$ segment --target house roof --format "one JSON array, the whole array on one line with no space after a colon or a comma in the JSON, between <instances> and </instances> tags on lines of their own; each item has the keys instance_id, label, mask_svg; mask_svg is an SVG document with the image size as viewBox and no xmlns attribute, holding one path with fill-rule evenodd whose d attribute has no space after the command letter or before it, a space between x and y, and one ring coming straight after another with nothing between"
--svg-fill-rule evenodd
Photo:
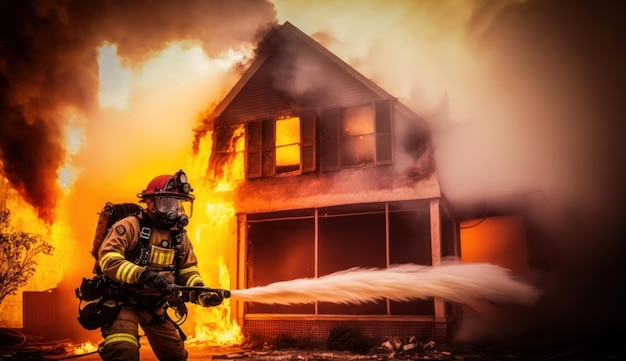
<instances>
[{"instance_id":1,"label":"house roof","mask_svg":"<svg viewBox=\"0 0 626 361\"><path fill-rule=\"evenodd\" d=\"M374 82L363 75L330 51L300 30L289 22L285 23L269 32L264 39L257 50L257 56L242 76L218 106L214 110L208 118L211 119L216 119L220 116L259 69L273 54L275 49L273 45L280 42L274 40L289 38L298 41L303 45L316 52L335 65L354 79L380 99L396 99L390 94ZM409 108L400 102L395 102L396 109L409 118L422 118Z\"/></svg>"}]
</instances>

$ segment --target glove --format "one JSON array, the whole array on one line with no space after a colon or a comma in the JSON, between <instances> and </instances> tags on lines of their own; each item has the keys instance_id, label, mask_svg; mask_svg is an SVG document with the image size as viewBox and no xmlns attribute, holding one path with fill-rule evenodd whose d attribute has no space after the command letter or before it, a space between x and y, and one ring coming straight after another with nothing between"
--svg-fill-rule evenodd
<instances>
[{"instance_id":1,"label":"glove","mask_svg":"<svg viewBox=\"0 0 626 361\"><path fill-rule=\"evenodd\" d=\"M176 286L173 281L166 276L154 270L146 269L141 274L138 281L142 284L149 288L157 289L157 290L165 295L173 295L177 294Z\"/></svg>"},{"instance_id":2,"label":"glove","mask_svg":"<svg viewBox=\"0 0 626 361\"><path fill-rule=\"evenodd\" d=\"M193 291L188 293L184 292L183 291L182 298L184 302L191 302L196 304L200 304L198 302L198 297L204 292L202 291ZM205 284L202 282L198 282L193 284L194 287L205 287Z\"/></svg>"},{"instance_id":3,"label":"glove","mask_svg":"<svg viewBox=\"0 0 626 361\"><path fill-rule=\"evenodd\" d=\"M220 305L223 301L224 299L222 295L218 293L214 292L202 292L197 295L195 303L201 306L206 307L216 306Z\"/></svg>"}]
</instances>

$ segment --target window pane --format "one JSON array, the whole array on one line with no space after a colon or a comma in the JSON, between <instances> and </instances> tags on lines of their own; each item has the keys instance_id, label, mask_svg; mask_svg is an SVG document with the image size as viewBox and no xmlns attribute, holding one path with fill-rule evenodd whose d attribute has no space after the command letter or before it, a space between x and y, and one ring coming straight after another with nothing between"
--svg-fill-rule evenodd
<instances>
[{"instance_id":1,"label":"window pane","mask_svg":"<svg viewBox=\"0 0 626 361\"><path fill-rule=\"evenodd\" d=\"M353 215L321 217L319 221L319 275L321 276L354 267L367 267L384 268L386 264L385 255L385 213L367 214L371 210L355 209L349 212ZM351 304L347 305L319 302L319 314L386 314L386 302L382 300L377 302L358 305ZM363 212L363 214L356 214L352 212ZM326 213L320 210L320 215Z\"/></svg>"},{"instance_id":2,"label":"window pane","mask_svg":"<svg viewBox=\"0 0 626 361\"><path fill-rule=\"evenodd\" d=\"M290 215L294 217L301 216L302 212L266 214L266 216L275 218L264 221L253 221L248 224L248 256L249 260L248 269L248 287L262 286L275 282L303 278L312 278L314 274L314 232L315 223L312 217L304 219L288 219ZM247 310L251 313L314 313L314 304L274 305L249 302Z\"/></svg>"},{"instance_id":3,"label":"window pane","mask_svg":"<svg viewBox=\"0 0 626 361\"><path fill-rule=\"evenodd\" d=\"M276 169L277 173L283 173L292 171L296 171L300 169L301 150L300 145L300 119L297 117L291 117L293 118L281 119L276 120Z\"/></svg>"},{"instance_id":4,"label":"window pane","mask_svg":"<svg viewBox=\"0 0 626 361\"><path fill-rule=\"evenodd\" d=\"M343 143L343 151L342 158L344 166L353 166L370 164L374 164L374 148L375 144L374 135L368 135L346 138Z\"/></svg>"},{"instance_id":5,"label":"window pane","mask_svg":"<svg viewBox=\"0 0 626 361\"><path fill-rule=\"evenodd\" d=\"M293 118L281 119L276 120L276 146L278 147L291 144L300 144L300 121L299 117L291 117Z\"/></svg>"},{"instance_id":6,"label":"window pane","mask_svg":"<svg viewBox=\"0 0 626 361\"><path fill-rule=\"evenodd\" d=\"M432 266L430 219L429 201L420 201L418 202L402 202L390 204L389 225L389 241L390 264L400 264L411 263ZM434 305L433 300L417 300L408 302L400 302L390 301L390 310L392 315L434 315Z\"/></svg>"},{"instance_id":7,"label":"window pane","mask_svg":"<svg viewBox=\"0 0 626 361\"><path fill-rule=\"evenodd\" d=\"M292 168L291 170L298 170L300 161L300 145L291 145L289 146L284 146L276 149L276 164L278 169L279 169L278 173L281 173L280 169L285 167Z\"/></svg>"},{"instance_id":8,"label":"window pane","mask_svg":"<svg viewBox=\"0 0 626 361\"><path fill-rule=\"evenodd\" d=\"M423 210L392 211L389 215L389 230L390 242L389 246L390 258L390 264L396 264L413 263L423 265L432 265L431 236L429 208Z\"/></svg>"},{"instance_id":9,"label":"window pane","mask_svg":"<svg viewBox=\"0 0 626 361\"><path fill-rule=\"evenodd\" d=\"M371 105L348 108L344 109L341 115L342 137L342 164L345 166L353 166L373 164L375 160L374 114Z\"/></svg>"},{"instance_id":10,"label":"window pane","mask_svg":"<svg viewBox=\"0 0 626 361\"><path fill-rule=\"evenodd\" d=\"M342 134L349 136L353 136L367 134L374 134L374 119L371 105L365 105L367 106L353 107L344 109L342 113Z\"/></svg>"}]
</instances>

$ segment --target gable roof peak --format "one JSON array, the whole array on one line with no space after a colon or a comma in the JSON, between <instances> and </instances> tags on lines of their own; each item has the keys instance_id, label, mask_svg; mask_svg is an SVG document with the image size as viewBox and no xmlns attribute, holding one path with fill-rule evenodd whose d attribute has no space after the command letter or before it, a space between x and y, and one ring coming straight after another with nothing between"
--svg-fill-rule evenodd
<instances>
[{"instance_id":1,"label":"gable roof peak","mask_svg":"<svg viewBox=\"0 0 626 361\"><path fill-rule=\"evenodd\" d=\"M255 58L248 68L237 83L223 100L216 108L210 116L211 120L220 116L220 115L261 66L270 58L275 58L285 49L297 47L304 47L318 53L321 57L326 59L357 81L374 94L380 99L397 99L373 81L366 77L318 42L288 21L281 25L277 25L268 32L258 45ZM402 111L413 116L418 116L413 111L396 101L396 106L400 107Z\"/></svg>"}]
</instances>

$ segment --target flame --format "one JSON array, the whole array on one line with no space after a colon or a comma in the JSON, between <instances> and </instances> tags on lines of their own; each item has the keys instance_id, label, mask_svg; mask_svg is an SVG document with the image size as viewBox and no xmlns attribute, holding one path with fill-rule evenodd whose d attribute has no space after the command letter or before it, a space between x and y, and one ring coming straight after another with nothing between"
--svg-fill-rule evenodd
<instances>
[{"instance_id":1,"label":"flame","mask_svg":"<svg viewBox=\"0 0 626 361\"><path fill-rule=\"evenodd\" d=\"M223 303L219 307L204 308L197 306L194 307L196 324L195 331L195 335L186 342L191 345L197 344L216 346L233 346L240 345L243 341L243 337L241 329L236 320L231 317L230 299L225 299ZM230 276L222 255L219 258L219 287L228 289L230 286Z\"/></svg>"},{"instance_id":2,"label":"flame","mask_svg":"<svg viewBox=\"0 0 626 361\"><path fill-rule=\"evenodd\" d=\"M244 127L235 130L228 160L220 170L210 169L208 162L212 153L212 132L202 138L197 154L190 156L185 149L192 141L192 125L208 112L207 99L220 99L236 79L233 66L252 54L253 47L225 52L214 58L207 57L197 45L188 49L179 45L171 46L159 53L143 66L135 69L123 68L116 62L107 68L104 60L117 62L117 57L115 48L102 48L99 61L102 79L108 78L106 72L124 71L125 77L115 84L102 84L100 91L100 108L88 116L67 108L63 114L67 124L63 129L61 141L66 156L56 173L56 182L60 190L52 223L42 222L34 208L13 189L6 178L0 186L0 208L11 209L11 227L17 231L35 234L54 247L53 255L38 255L36 273L11 301L0 304L0 324L22 327L22 291L44 291L57 287L65 277L72 283L74 277L91 275L92 258L86 251L90 247L97 208L106 201L135 201L128 198L144 187L147 177L184 168L197 195L194 214L188 230L200 261L199 266L206 284L212 287L231 288L230 277L221 276L233 262L235 211L229 196L238 181L244 179ZM241 329L231 318L229 301L214 309L197 308L198 325L210 325L210 329L198 327L195 341L219 345L236 344L241 340ZM131 97L105 98L120 90L117 84L141 96ZM138 133L155 144L168 144L161 147L146 147L136 141ZM181 59L188 62L187 71L181 75L179 66L169 68L168 64L179 63ZM168 74L178 80L166 87L153 85L169 81ZM169 127L173 119L181 120L174 127ZM158 124L168 124L167 133ZM115 146L111 147L110 139L115 139ZM172 93L186 95L174 97ZM166 104L155 108L153 104Z\"/></svg>"},{"instance_id":3,"label":"flame","mask_svg":"<svg viewBox=\"0 0 626 361\"><path fill-rule=\"evenodd\" d=\"M239 127L233 134L232 147L224 151L228 159L221 170L211 169L208 163L212 153L212 132L208 132L200 141L196 155L191 158L185 170L192 185L196 196L192 220L188 228L198 259L198 266L207 287L229 289L233 288L227 263L237 252L233 248L236 243L236 221L234 205L230 197L231 192L243 178L243 151L245 147L243 133L245 128ZM187 343L191 345L214 346L239 346L243 341L241 329L231 313L231 304L229 299L225 299L221 306L206 308L190 304L190 318L195 321L194 334L188 338Z\"/></svg>"},{"instance_id":4,"label":"flame","mask_svg":"<svg viewBox=\"0 0 626 361\"><path fill-rule=\"evenodd\" d=\"M29 233L52 246L54 251L51 255L39 254L35 256L36 271L14 297L21 299L23 291L44 291L57 287L70 265L67 255L71 254L74 243L70 224L67 204L68 198L78 174L78 168L74 166L74 158L80 149L84 137L82 129L79 125L79 117L72 111L67 111L69 121L64 130L65 136L64 146L66 151L64 163L57 171L57 182L63 192L58 202L53 223L47 223L39 217L35 208L23 199L18 191L12 187L7 179L3 177L3 187L0 191L2 199L0 207L10 211L9 227L15 232ZM22 324L22 314L21 301L0 305L1 315L0 322L16 325Z\"/></svg>"},{"instance_id":5,"label":"flame","mask_svg":"<svg viewBox=\"0 0 626 361\"><path fill-rule=\"evenodd\" d=\"M52 224L48 224L39 218L35 209L30 205L13 189L8 189L6 196L6 208L11 211L10 222L11 228L17 232L23 232L32 234L54 247L53 255L44 255L40 254L35 258L38 265L35 273L28 282L24 290L33 291L42 291L54 288L57 286L69 265L67 255L72 243L67 241L71 236L70 228L66 213L62 211L58 211L57 218Z\"/></svg>"},{"instance_id":6,"label":"flame","mask_svg":"<svg viewBox=\"0 0 626 361\"><path fill-rule=\"evenodd\" d=\"M15 295L9 296L12 300L0 304L0 324L11 325L21 328L23 319L22 296L22 291L44 291L57 287L64 274L69 267L69 260L67 256L73 246L70 223L66 212L57 209L57 219L51 224L44 222L38 215L36 210L14 189L10 185L6 178L4 182L5 188L0 191L2 202L0 206L10 211L9 226L12 231L31 234L51 245L54 249L52 255L40 254L36 255L34 259L37 264L36 271L22 288ZM62 198L61 203L65 202Z\"/></svg>"},{"instance_id":7,"label":"flame","mask_svg":"<svg viewBox=\"0 0 626 361\"><path fill-rule=\"evenodd\" d=\"M88 341L76 346L70 345L68 346L72 348L71 354L76 355L81 355L95 352L98 350L98 346L95 344Z\"/></svg>"}]
</instances>

